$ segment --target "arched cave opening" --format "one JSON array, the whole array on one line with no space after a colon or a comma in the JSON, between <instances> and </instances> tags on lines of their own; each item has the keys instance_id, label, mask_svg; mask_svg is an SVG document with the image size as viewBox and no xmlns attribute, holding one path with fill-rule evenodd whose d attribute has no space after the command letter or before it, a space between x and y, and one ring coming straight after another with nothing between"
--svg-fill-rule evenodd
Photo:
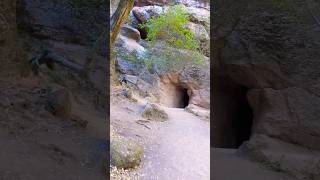
<instances>
[{"instance_id":1,"label":"arched cave opening","mask_svg":"<svg viewBox=\"0 0 320 180\"><path fill-rule=\"evenodd\" d=\"M223 77L223 81L218 84L217 85L214 90L214 100L213 104L214 108L213 120L212 141L213 147L222 148L237 148L250 139L252 129L253 119L253 113L251 108L247 100L247 95L248 89L245 87Z\"/></svg>"},{"instance_id":2,"label":"arched cave opening","mask_svg":"<svg viewBox=\"0 0 320 180\"><path fill-rule=\"evenodd\" d=\"M177 102L178 100L177 107L178 108L186 108L189 104L189 99L188 90L184 88L180 87L177 87L178 94L177 92L178 97Z\"/></svg>"},{"instance_id":3,"label":"arched cave opening","mask_svg":"<svg viewBox=\"0 0 320 180\"><path fill-rule=\"evenodd\" d=\"M190 98L188 93L188 89L180 85L172 83L168 83L163 85L163 96L161 99L162 102L165 106L173 108L186 108L189 104L189 102Z\"/></svg>"}]
</instances>

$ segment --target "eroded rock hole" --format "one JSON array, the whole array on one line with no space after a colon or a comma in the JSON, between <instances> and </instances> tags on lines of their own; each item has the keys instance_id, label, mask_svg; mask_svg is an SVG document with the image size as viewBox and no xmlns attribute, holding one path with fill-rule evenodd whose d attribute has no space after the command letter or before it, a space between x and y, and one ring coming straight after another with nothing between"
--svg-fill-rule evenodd
<instances>
[{"instance_id":1,"label":"eroded rock hole","mask_svg":"<svg viewBox=\"0 0 320 180\"><path fill-rule=\"evenodd\" d=\"M164 85L164 95L161 99L162 103L168 107L177 108L184 108L188 106L189 104L189 100L190 98L188 93L188 89L178 85L169 83Z\"/></svg>"},{"instance_id":2,"label":"eroded rock hole","mask_svg":"<svg viewBox=\"0 0 320 180\"><path fill-rule=\"evenodd\" d=\"M219 84L219 88L216 89L214 96L214 103L213 101L214 108L214 115L212 136L213 140L213 146L220 148L238 148L245 141L249 140L251 135L253 115L252 111L249 104L247 100L247 93L248 89L245 87L224 79L225 81Z\"/></svg>"},{"instance_id":3,"label":"eroded rock hole","mask_svg":"<svg viewBox=\"0 0 320 180\"><path fill-rule=\"evenodd\" d=\"M178 99L179 97L178 101L179 101L177 108L184 108L188 106L189 104L189 99L188 90L184 88L178 87L178 89L179 93L178 91L179 96Z\"/></svg>"}]
</instances>

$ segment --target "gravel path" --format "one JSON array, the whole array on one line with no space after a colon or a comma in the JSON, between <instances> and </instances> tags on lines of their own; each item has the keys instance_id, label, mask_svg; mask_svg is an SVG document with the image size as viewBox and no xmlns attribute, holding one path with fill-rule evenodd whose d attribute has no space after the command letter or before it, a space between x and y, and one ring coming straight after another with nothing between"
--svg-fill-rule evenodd
<instances>
[{"instance_id":1,"label":"gravel path","mask_svg":"<svg viewBox=\"0 0 320 180\"><path fill-rule=\"evenodd\" d=\"M143 164L137 172L140 177L137 179L154 180L206 180L210 180L210 133L209 122L202 121L196 116L187 112L183 109L175 108L163 108L169 114L169 120L163 123L155 122L152 126L153 132L152 136L153 142L145 151L145 157Z\"/></svg>"}]
</instances>

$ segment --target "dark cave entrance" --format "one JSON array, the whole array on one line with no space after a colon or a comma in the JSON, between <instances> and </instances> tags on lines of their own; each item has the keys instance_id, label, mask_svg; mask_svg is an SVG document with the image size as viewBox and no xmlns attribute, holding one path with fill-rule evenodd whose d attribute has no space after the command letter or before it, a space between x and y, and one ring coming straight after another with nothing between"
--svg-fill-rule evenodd
<instances>
[{"instance_id":1,"label":"dark cave entrance","mask_svg":"<svg viewBox=\"0 0 320 180\"><path fill-rule=\"evenodd\" d=\"M188 90L184 88L180 87L177 87L177 93L178 97L177 95L178 100L177 98L178 103L177 104L177 108L186 108L189 104L189 99Z\"/></svg>"},{"instance_id":2,"label":"dark cave entrance","mask_svg":"<svg viewBox=\"0 0 320 180\"><path fill-rule=\"evenodd\" d=\"M188 89L181 85L174 83L165 83L167 84L163 84L163 95L160 99L161 103L168 107L175 108L186 108L189 104L190 98L190 94L188 93Z\"/></svg>"},{"instance_id":3,"label":"dark cave entrance","mask_svg":"<svg viewBox=\"0 0 320 180\"><path fill-rule=\"evenodd\" d=\"M137 28L140 33L141 39L147 39L147 32L146 28L142 28L138 27Z\"/></svg>"},{"instance_id":4,"label":"dark cave entrance","mask_svg":"<svg viewBox=\"0 0 320 180\"><path fill-rule=\"evenodd\" d=\"M237 148L242 145L245 141L249 140L251 135L253 120L253 113L251 108L247 100L247 93L248 89L245 87L228 80L225 78L222 80L225 82L220 82L218 87L214 91L213 103L214 109L213 127L213 131L212 139L213 147L222 148Z\"/></svg>"}]
</instances>

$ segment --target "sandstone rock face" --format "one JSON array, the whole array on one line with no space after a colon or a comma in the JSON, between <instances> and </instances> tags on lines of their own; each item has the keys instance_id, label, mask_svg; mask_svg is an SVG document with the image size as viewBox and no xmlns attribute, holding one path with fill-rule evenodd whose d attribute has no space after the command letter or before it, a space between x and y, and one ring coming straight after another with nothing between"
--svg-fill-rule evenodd
<instances>
[{"instance_id":1,"label":"sandstone rock face","mask_svg":"<svg viewBox=\"0 0 320 180\"><path fill-rule=\"evenodd\" d=\"M239 106L245 103L249 104L247 111L252 113L251 137L248 143L253 145L260 151L266 150L266 145L274 148L275 144L266 139L272 138L283 143L294 144L303 149L308 148L319 152L320 134L320 124L318 120L320 116L320 106L319 90L320 78L318 68L320 64L318 60L320 55L316 49L319 49L320 34L315 30L320 27L313 27L314 21L309 19L311 14L297 10L309 4L296 1L292 2L291 10L298 14L298 19L271 2L263 1L256 2L252 1L245 3L229 0L232 5L226 11L228 15L223 14L220 10L222 4L218 2L217 11L222 16L218 18L213 26L213 36L215 41L214 52L214 59L212 66L214 75L213 84L214 91L213 102L214 113L213 130L213 141L217 147L226 146L225 142L233 140L223 140L224 132L233 131L228 125L224 124L230 116L224 109L236 108L235 113L243 112ZM315 170L310 166L307 171L301 161L312 163L310 159L301 160L295 160L295 167L288 168L292 159L281 161L280 156L275 156L281 163L280 169L293 173L297 171L303 174ZM258 146L257 142L265 143L265 146ZM242 119L234 117L234 121L238 122ZM273 156L275 151L271 151L269 157ZM285 152L281 150L282 155L286 156ZM251 5L246 7L247 3Z\"/></svg>"}]
</instances>

